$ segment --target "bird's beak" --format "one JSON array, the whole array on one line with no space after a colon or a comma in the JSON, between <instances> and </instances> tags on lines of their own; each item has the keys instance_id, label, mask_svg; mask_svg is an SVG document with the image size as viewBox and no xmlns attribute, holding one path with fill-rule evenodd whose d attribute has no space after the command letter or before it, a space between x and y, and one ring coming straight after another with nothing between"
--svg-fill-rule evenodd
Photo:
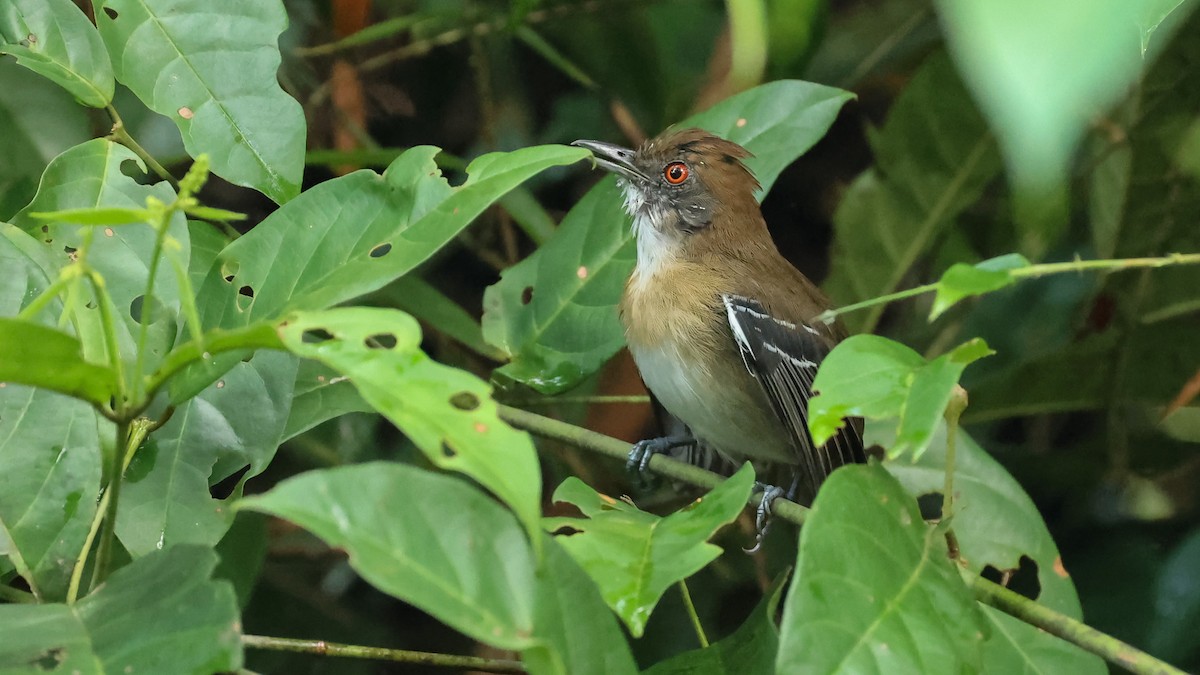
<instances>
[{"instance_id":1,"label":"bird's beak","mask_svg":"<svg viewBox=\"0 0 1200 675\"><path fill-rule=\"evenodd\" d=\"M580 147L590 150L593 154L596 162L599 166L624 178L642 181L649 180L634 164L635 152L626 148L605 142L589 140L576 140L571 145Z\"/></svg>"}]
</instances>

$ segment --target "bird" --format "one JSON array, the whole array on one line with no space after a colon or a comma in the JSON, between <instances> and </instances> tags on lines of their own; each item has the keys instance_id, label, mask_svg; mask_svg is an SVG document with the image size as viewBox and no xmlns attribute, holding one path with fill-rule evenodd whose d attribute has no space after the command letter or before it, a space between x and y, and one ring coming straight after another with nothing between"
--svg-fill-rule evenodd
<instances>
[{"instance_id":1,"label":"bird","mask_svg":"<svg viewBox=\"0 0 1200 675\"><path fill-rule=\"evenodd\" d=\"M822 483L840 465L865 462L861 419L849 418L835 436L818 447L808 431L808 404L819 363L847 333L840 322L827 323L818 319L833 303L776 249L755 196L759 183L744 161L752 156L744 147L698 128L668 130L635 150L600 141L580 139L572 144L590 150L596 166L616 174L636 242L636 261L618 306L628 349L652 398L683 425L678 433L635 443L630 454L630 464L644 471L651 456L683 447L709 449L735 466L748 460L758 468L782 466L791 477L788 487L766 485L758 511L759 544L766 531L772 501L782 496L793 500L802 489L808 502Z\"/></svg>"}]
</instances>

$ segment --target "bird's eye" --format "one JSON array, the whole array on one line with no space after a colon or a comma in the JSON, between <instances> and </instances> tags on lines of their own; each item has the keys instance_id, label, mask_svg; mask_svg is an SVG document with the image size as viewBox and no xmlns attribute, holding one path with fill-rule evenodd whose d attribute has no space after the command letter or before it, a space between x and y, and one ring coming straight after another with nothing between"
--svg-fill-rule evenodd
<instances>
[{"instance_id":1,"label":"bird's eye","mask_svg":"<svg viewBox=\"0 0 1200 675\"><path fill-rule=\"evenodd\" d=\"M682 162L672 162L665 167L663 174L665 179L669 184L678 185L684 182L689 177L689 170L686 164Z\"/></svg>"}]
</instances>

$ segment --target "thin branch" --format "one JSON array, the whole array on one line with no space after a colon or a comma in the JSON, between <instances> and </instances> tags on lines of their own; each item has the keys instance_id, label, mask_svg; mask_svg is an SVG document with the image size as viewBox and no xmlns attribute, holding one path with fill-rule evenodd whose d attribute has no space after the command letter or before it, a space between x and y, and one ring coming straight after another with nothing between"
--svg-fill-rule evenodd
<instances>
[{"instance_id":1,"label":"thin branch","mask_svg":"<svg viewBox=\"0 0 1200 675\"><path fill-rule=\"evenodd\" d=\"M145 163L147 167L170 184L174 189L178 190L178 181L151 155L129 134L121 117L111 104L105 108L113 122L111 133L113 139L131 150Z\"/></svg>"},{"instance_id":2,"label":"thin branch","mask_svg":"<svg viewBox=\"0 0 1200 675\"><path fill-rule=\"evenodd\" d=\"M368 659L428 666L497 673L527 673L524 665L518 661L383 648L343 644L317 640L306 640L250 635L242 635L242 643L245 648L304 653L321 656Z\"/></svg>"},{"instance_id":3,"label":"thin branch","mask_svg":"<svg viewBox=\"0 0 1200 675\"><path fill-rule=\"evenodd\" d=\"M684 605L694 627L701 648L708 648L710 644L703 627L685 580L681 579L678 583Z\"/></svg>"},{"instance_id":4,"label":"thin branch","mask_svg":"<svg viewBox=\"0 0 1200 675\"><path fill-rule=\"evenodd\" d=\"M970 584L977 600L1105 659L1138 675L1186 675L1184 672L1126 643L976 575L972 575ZM510 424L539 436L563 442L576 447L624 460L630 446L625 442L560 421L501 405L499 415ZM648 466L655 473L680 481L711 489L723 479L716 474L661 455L654 455ZM782 519L801 526L808 509L780 498L773 506L773 514ZM761 494L750 497L749 504L757 505L761 498Z\"/></svg>"}]
</instances>

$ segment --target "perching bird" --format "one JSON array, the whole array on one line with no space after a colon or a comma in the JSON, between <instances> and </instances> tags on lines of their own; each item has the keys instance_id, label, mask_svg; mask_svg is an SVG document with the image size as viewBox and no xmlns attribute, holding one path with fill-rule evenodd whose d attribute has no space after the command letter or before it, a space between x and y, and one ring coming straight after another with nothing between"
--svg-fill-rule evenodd
<instances>
[{"instance_id":1,"label":"perching bird","mask_svg":"<svg viewBox=\"0 0 1200 675\"><path fill-rule=\"evenodd\" d=\"M829 473L843 464L865 461L860 420L851 420L826 444L816 447L807 429L807 404L819 362L845 334L840 324L827 325L814 319L832 305L823 293L776 250L754 195L760 184L741 161L751 155L743 147L699 129L668 131L634 151L603 142L575 141L593 152L598 165L618 175L637 244L636 266L624 289L620 310L628 347L650 392L667 411L684 423L691 433L642 441L631 451L631 462L644 466L650 455L697 442L732 461L791 465L793 478L789 488L768 490L760 510L760 519L769 513L770 500L784 494L792 499L801 483L809 500Z\"/></svg>"}]
</instances>

